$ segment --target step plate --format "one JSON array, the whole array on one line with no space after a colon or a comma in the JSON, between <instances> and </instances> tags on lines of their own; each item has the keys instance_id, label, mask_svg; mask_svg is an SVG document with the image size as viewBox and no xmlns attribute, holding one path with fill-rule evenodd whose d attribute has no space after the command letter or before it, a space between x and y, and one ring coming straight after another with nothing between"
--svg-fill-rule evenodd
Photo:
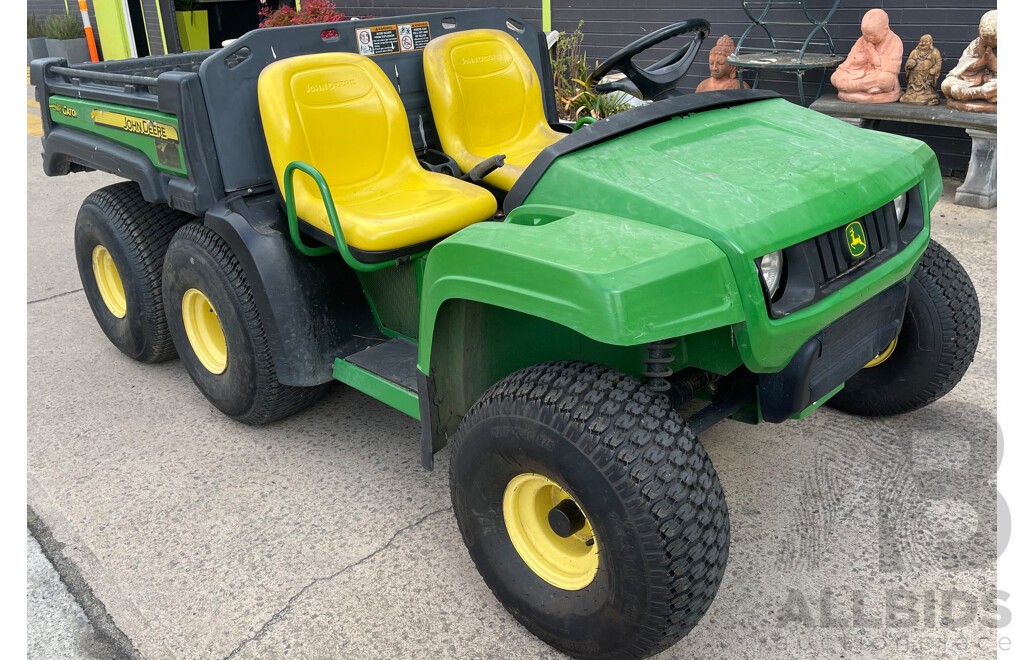
<instances>
[{"instance_id":1,"label":"step plate","mask_svg":"<svg viewBox=\"0 0 1024 660\"><path fill-rule=\"evenodd\" d=\"M345 361L406 389L414 393L418 392L418 387L416 367L418 352L417 345L405 339L395 338L346 357Z\"/></svg>"}]
</instances>

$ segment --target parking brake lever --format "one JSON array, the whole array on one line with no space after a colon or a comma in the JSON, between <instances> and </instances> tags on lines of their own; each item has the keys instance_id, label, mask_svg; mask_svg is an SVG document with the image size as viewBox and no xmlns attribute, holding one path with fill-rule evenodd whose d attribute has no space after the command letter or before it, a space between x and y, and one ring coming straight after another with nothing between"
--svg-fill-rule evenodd
<instances>
[{"instance_id":1,"label":"parking brake lever","mask_svg":"<svg viewBox=\"0 0 1024 660\"><path fill-rule=\"evenodd\" d=\"M461 180L479 183L483 178L504 165L505 155L499 154L488 158L482 161L461 177Z\"/></svg>"}]
</instances>

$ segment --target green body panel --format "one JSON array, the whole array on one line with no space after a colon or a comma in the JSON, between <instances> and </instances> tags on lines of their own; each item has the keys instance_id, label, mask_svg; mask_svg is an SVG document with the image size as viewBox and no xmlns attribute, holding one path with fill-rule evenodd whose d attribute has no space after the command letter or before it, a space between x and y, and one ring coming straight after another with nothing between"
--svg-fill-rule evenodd
<instances>
[{"instance_id":1,"label":"green body panel","mask_svg":"<svg viewBox=\"0 0 1024 660\"><path fill-rule=\"evenodd\" d=\"M144 153L159 170L172 175L185 176L186 172L184 156L178 133L178 121L176 116L165 113L94 101L81 100L53 94L48 100L51 119L56 123L103 137Z\"/></svg>"},{"instance_id":2,"label":"green body panel","mask_svg":"<svg viewBox=\"0 0 1024 660\"><path fill-rule=\"evenodd\" d=\"M743 365L757 373L784 369L800 346L825 327L913 272L929 240L928 215L942 188L935 154L919 141L859 129L781 100L769 100L672 119L555 159L524 203L500 222L475 223L438 243L425 258L417 255L415 284L420 300L418 369L432 379L435 396L428 403L435 433L452 434L466 411L494 382L517 369L548 360L579 359L601 363L642 378L646 342L675 338L673 370L694 367L725 375ZM780 319L770 319L754 259L832 230L879 208L918 185L925 217L924 230L900 252L814 304ZM413 416L411 393L339 362L335 376ZM761 419L756 404L736 416L754 424ZM808 415L839 388L797 415ZM394 328L379 314L379 323L394 336ZM412 278L403 287L411 294Z\"/></svg>"},{"instance_id":3,"label":"green body panel","mask_svg":"<svg viewBox=\"0 0 1024 660\"><path fill-rule=\"evenodd\" d=\"M681 336L743 321L739 293L724 254L711 241L630 218L552 206L523 206L513 211L503 223L479 223L462 230L435 246L429 254L423 279L420 326L419 368L427 374L437 313L448 299L466 299L514 310L561 325L595 341L616 346L631 346L662 338Z\"/></svg>"},{"instance_id":4,"label":"green body panel","mask_svg":"<svg viewBox=\"0 0 1024 660\"><path fill-rule=\"evenodd\" d=\"M420 420L419 405L417 394L379 376L339 358L335 360L333 372L334 378L372 397L381 401L415 419Z\"/></svg>"},{"instance_id":5,"label":"green body panel","mask_svg":"<svg viewBox=\"0 0 1024 660\"><path fill-rule=\"evenodd\" d=\"M929 239L928 214L941 192L941 177L933 151L919 141L884 133L866 131L778 98L681 116L556 159L526 199L527 204L552 204L569 199L580 211L599 211L706 241L719 248L728 261L740 297L729 304L730 317L742 317L733 330L743 362L754 372L778 372L810 336L899 280L910 277ZM920 182L926 227L907 249L844 288L784 319L770 321L754 260L763 255L813 237L873 211ZM661 309L658 318L687 318L690 294L695 286L702 297L711 296L715 283L689 277L677 290L675 305ZM648 328L644 341L707 329L663 321L658 329ZM578 247L570 242L549 248L578 253ZM616 250L615 238L604 241L606 251ZM622 323L643 324L644 318L627 318ZM605 310L579 309L578 314L601 313Z\"/></svg>"}]
</instances>

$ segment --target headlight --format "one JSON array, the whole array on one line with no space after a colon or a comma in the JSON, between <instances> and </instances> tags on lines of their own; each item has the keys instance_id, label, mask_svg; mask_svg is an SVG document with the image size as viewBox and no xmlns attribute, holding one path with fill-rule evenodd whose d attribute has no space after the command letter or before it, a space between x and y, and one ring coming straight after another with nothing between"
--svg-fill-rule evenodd
<instances>
[{"instance_id":1,"label":"headlight","mask_svg":"<svg viewBox=\"0 0 1024 660\"><path fill-rule=\"evenodd\" d=\"M761 257L758 265L763 282L769 294L769 298L773 298L779 289L782 277L784 259L782 250Z\"/></svg>"},{"instance_id":2,"label":"headlight","mask_svg":"<svg viewBox=\"0 0 1024 660\"><path fill-rule=\"evenodd\" d=\"M903 193L894 199L893 201L895 208L896 215L900 228L904 225L906 221L907 197L907 193Z\"/></svg>"}]
</instances>

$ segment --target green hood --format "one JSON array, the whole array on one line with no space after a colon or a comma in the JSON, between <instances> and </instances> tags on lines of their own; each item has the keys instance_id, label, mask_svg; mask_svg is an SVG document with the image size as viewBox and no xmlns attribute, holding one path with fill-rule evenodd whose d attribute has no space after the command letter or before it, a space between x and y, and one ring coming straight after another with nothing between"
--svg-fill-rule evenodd
<instances>
[{"instance_id":1,"label":"green hood","mask_svg":"<svg viewBox=\"0 0 1024 660\"><path fill-rule=\"evenodd\" d=\"M935 155L925 144L909 138L861 129L780 99L772 99L678 117L555 159L526 199L527 203L563 204L570 199L573 207L614 214L711 239L725 251L755 257L811 237L870 212L925 179L925 207L930 209L942 188Z\"/></svg>"}]
</instances>

